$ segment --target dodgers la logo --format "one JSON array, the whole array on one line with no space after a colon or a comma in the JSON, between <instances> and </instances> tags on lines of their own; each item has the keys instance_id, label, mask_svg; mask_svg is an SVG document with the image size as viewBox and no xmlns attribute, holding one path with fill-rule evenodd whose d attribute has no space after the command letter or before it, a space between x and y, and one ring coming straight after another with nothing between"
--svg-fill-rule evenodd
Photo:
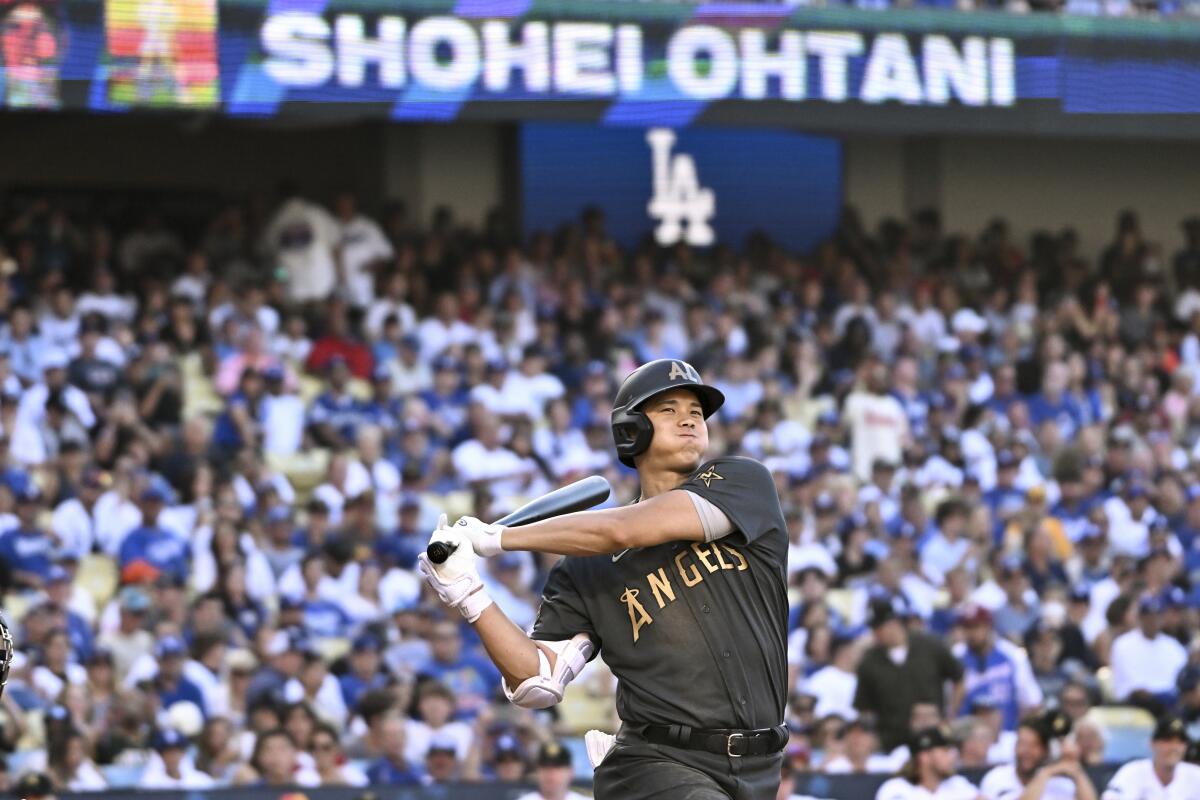
<instances>
[{"instance_id":1,"label":"dodgers la logo","mask_svg":"<svg viewBox=\"0 0 1200 800\"><path fill-rule=\"evenodd\" d=\"M711 188L701 188L694 159L685 153L670 153L677 138L672 130L658 128L647 131L647 141L651 149L653 172L653 195L648 204L648 215L660 221L654 233L658 243L665 246L674 244L682 240L692 246L707 246L713 244L716 235L709 223L715 212L715 195Z\"/></svg>"}]
</instances>

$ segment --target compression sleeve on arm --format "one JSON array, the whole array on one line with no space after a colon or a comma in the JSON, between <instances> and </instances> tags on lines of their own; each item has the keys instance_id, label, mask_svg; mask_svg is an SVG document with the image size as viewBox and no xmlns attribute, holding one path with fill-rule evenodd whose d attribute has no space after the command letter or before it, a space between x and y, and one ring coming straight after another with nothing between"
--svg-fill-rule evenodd
<instances>
[{"instance_id":1,"label":"compression sleeve on arm","mask_svg":"<svg viewBox=\"0 0 1200 800\"><path fill-rule=\"evenodd\" d=\"M734 528L732 523L724 512L708 500L695 493L685 489L701 521L704 534L704 542L710 542L728 535L733 532Z\"/></svg>"}]
</instances>

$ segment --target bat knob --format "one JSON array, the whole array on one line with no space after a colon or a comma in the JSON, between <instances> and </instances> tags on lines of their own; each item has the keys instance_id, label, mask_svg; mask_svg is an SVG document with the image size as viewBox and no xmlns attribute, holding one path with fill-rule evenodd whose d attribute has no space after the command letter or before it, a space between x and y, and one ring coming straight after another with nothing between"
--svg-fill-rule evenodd
<instances>
[{"instance_id":1,"label":"bat knob","mask_svg":"<svg viewBox=\"0 0 1200 800\"><path fill-rule=\"evenodd\" d=\"M441 564L445 562L453 552L457 550L458 544L440 542L432 542L427 547L426 555L430 561L435 564Z\"/></svg>"}]
</instances>

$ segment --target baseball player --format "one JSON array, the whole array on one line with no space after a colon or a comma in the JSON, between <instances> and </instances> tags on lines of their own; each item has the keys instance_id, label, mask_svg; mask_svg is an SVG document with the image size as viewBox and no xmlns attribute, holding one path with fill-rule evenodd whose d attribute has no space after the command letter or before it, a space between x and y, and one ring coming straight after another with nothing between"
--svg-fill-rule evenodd
<instances>
[{"instance_id":1,"label":"baseball player","mask_svg":"<svg viewBox=\"0 0 1200 800\"><path fill-rule=\"evenodd\" d=\"M646 363L625 379L615 399L611 420L619 459L637 469L642 494L627 507L580 512L509 530L468 517L434 532L435 540L461 545L436 568L422 553L421 569L444 602L463 611L504 677L504 691L515 705L542 709L560 701L566 685L599 650L617 678L616 708L623 723L610 749L589 750L595 769L595 797L628 800L671 797L680 800L773 800L780 784L782 752L788 737L783 722L787 682L786 647L787 602L785 580L788 535L771 474L761 463L743 458L703 459L708 444L707 421L725 399L686 362L666 359ZM486 595L473 562L476 555L492 556L509 549L565 554L549 574L537 620L530 635L513 625Z\"/></svg>"},{"instance_id":2,"label":"baseball player","mask_svg":"<svg viewBox=\"0 0 1200 800\"><path fill-rule=\"evenodd\" d=\"M1070 719L1058 711L1052 711L1039 716L1023 720L1018 726L1015 750L1015 763L996 766L986 774L980 784L981 791L986 800L1023 800L1027 798L1041 798L1045 800L1096 800L1096 791L1079 760L1077 747L1060 741L1070 733Z\"/></svg>"},{"instance_id":3,"label":"baseball player","mask_svg":"<svg viewBox=\"0 0 1200 800\"><path fill-rule=\"evenodd\" d=\"M570 783L574 775L571 752L558 743L552 741L542 744L538 752L536 776L537 790L520 796L516 800L587 800L584 796L571 790Z\"/></svg>"},{"instance_id":4,"label":"baseball player","mask_svg":"<svg viewBox=\"0 0 1200 800\"><path fill-rule=\"evenodd\" d=\"M909 745L911 755L900 775L885 782L878 790L875 800L978 800L981 796L978 789L965 778L956 774L957 768L957 749L949 731L943 727L933 727L917 731L913 736Z\"/></svg>"},{"instance_id":5,"label":"baseball player","mask_svg":"<svg viewBox=\"0 0 1200 800\"><path fill-rule=\"evenodd\" d=\"M1200 797L1200 766L1182 762L1189 744L1185 725L1179 717L1165 716L1158 721L1152 736L1152 758L1134 760L1121 767L1112 778L1102 796L1102 800L1191 800Z\"/></svg>"}]
</instances>

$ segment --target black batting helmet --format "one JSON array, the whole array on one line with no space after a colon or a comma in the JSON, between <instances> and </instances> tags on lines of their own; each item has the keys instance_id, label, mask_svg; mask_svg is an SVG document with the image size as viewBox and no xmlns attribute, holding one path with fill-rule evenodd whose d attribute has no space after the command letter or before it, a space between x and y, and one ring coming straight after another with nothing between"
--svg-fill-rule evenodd
<instances>
[{"instance_id":1,"label":"black batting helmet","mask_svg":"<svg viewBox=\"0 0 1200 800\"><path fill-rule=\"evenodd\" d=\"M725 399L719 390L703 383L697 370L685 361L674 359L658 359L643 365L627 376L617 392L612 413L612 430L618 456L621 462L630 467L634 467L634 457L648 449L653 433L652 425L640 408L643 403L655 395L676 388L689 388L698 396L706 420L721 407Z\"/></svg>"}]
</instances>

